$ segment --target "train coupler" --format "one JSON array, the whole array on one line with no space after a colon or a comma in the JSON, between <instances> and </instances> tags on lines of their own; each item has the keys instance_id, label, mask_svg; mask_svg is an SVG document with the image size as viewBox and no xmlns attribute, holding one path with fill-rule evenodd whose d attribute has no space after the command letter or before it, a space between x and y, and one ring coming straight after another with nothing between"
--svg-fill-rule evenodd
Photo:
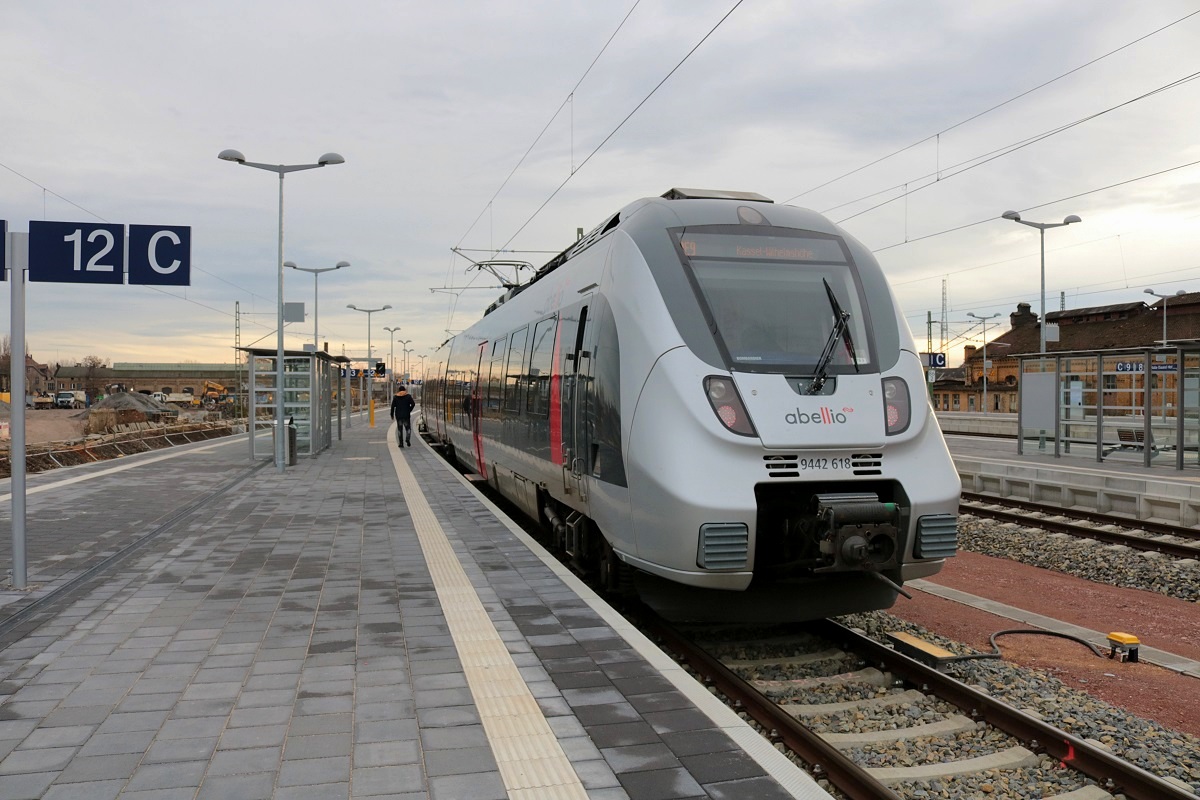
<instances>
[{"instance_id":1,"label":"train coupler","mask_svg":"<svg viewBox=\"0 0 1200 800\"><path fill-rule=\"evenodd\" d=\"M880 502L876 494L867 492L855 493L821 494L814 496L815 514L821 534L820 551L831 564L816 571L879 570L897 566L899 553L899 533L900 511L896 503Z\"/></svg>"}]
</instances>

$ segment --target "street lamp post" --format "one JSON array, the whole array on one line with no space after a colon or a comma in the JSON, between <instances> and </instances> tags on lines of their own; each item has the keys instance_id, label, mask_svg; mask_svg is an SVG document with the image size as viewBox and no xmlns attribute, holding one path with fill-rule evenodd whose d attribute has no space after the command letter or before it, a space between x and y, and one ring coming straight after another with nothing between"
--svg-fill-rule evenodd
<instances>
[{"instance_id":1,"label":"street lamp post","mask_svg":"<svg viewBox=\"0 0 1200 800\"><path fill-rule=\"evenodd\" d=\"M982 374L983 376L983 412L986 416L989 410L988 403L988 373L987 346L986 331L987 321L1000 316L999 313L983 316L968 312L968 316L981 320L983 331L983 344L982 348L983 368Z\"/></svg>"},{"instance_id":2,"label":"street lamp post","mask_svg":"<svg viewBox=\"0 0 1200 800\"><path fill-rule=\"evenodd\" d=\"M368 323L367 389L368 407L369 427L374 427L373 384L374 365L373 364L371 344L371 314L380 311L390 309L391 305L385 305L380 308L372 309L365 309L359 308L353 304L348 304L347 307L367 314Z\"/></svg>"},{"instance_id":3,"label":"street lamp post","mask_svg":"<svg viewBox=\"0 0 1200 800\"><path fill-rule=\"evenodd\" d=\"M402 363L401 370L403 375L407 376L408 372L406 355L409 351L407 345L411 343L412 340L399 340L399 342L402 346Z\"/></svg>"},{"instance_id":4,"label":"street lamp post","mask_svg":"<svg viewBox=\"0 0 1200 800\"><path fill-rule=\"evenodd\" d=\"M1046 354L1046 316L1045 293L1045 256L1044 235L1045 229L1060 227L1075 223L1081 222L1081 218L1076 215L1069 215L1060 223L1040 223L1023 220L1018 212L1009 210L1003 213L1002 218L1039 229L1041 258L1040 281L1041 318L1039 326L1039 353Z\"/></svg>"},{"instance_id":5,"label":"street lamp post","mask_svg":"<svg viewBox=\"0 0 1200 800\"><path fill-rule=\"evenodd\" d=\"M394 351L394 337L395 333L401 330L401 326L387 327L385 325L384 330L389 331L391 336L390 354L389 361L390 376L389 387L389 393L394 395L396 382L395 372Z\"/></svg>"},{"instance_id":6,"label":"street lamp post","mask_svg":"<svg viewBox=\"0 0 1200 800\"><path fill-rule=\"evenodd\" d=\"M314 352L318 352L320 348L318 326L318 304L317 281L319 274L345 268L351 266L347 261L339 261L334 267L322 268L305 268L297 266L294 262L286 261L283 266L305 272L313 273L314 279L314 307L313 311L314 327Z\"/></svg>"},{"instance_id":7,"label":"street lamp post","mask_svg":"<svg viewBox=\"0 0 1200 800\"><path fill-rule=\"evenodd\" d=\"M1146 294L1149 294L1162 299L1162 325L1163 335L1161 345L1167 347L1167 328L1166 324L1167 304L1168 299L1172 297L1184 296L1187 292L1181 289L1172 294L1160 294L1148 288L1144 290Z\"/></svg>"},{"instance_id":8,"label":"street lamp post","mask_svg":"<svg viewBox=\"0 0 1200 800\"><path fill-rule=\"evenodd\" d=\"M277 472L282 474L286 469L284 415L284 276L283 266L284 238L284 176L288 173L344 163L344 158L336 153L330 152L321 156L316 164L286 165L274 165L247 161L242 153L233 149L225 149L218 154L218 159L235 162L241 165L273 172L279 175L277 287L277 369L275 393L275 462ZM254 420L249 420L248 427L252 441L254 434Z\"/></svg>"},{"instance_id":9,"label":"street lamp post","mask_svg":"<svg viewBox=\"0 0 1200 800\"><path fill-rule=\"evenodd\" d=\"M420 369L422 384L424 383L425 373L425 359L428 357L425 355L419 355L417 356L420 360Z\"/></svg>"}]
</instances>

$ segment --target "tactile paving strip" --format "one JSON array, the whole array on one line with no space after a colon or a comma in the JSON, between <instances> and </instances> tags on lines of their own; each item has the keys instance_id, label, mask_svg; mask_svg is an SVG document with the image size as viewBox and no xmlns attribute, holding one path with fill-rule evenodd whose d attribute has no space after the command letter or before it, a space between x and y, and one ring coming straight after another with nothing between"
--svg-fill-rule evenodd
<instances>
[{"instance_id":1,"label":"tactile paving strip","mask_svg":"<svg viewBox=\"0 0 1200 800\"><path fill-rule=\"evenodd\" d=\"M512 800L587 799L585 790L477 595L400 449L388 448L444 613L464 667L467 682L479 712L508 793Z\"/></svg>"}]
</instances>

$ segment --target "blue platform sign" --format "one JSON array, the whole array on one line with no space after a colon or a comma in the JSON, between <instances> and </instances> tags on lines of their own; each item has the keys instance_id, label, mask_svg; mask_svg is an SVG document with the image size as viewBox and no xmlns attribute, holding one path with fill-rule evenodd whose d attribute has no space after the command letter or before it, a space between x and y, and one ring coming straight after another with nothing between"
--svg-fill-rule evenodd
<instances>
[{"instance_id":1,"label":"blue platform sign","mask_svg":"<svg viewBox=\"0 0 1200 800\"><path fill-rule=\"evenodd\" d=\"M0 220L0 281L7 280L7 220Z\"/></svg>"},{"instance_id":2,"label":"blue platform sign","mask_svg":"<svg viewBox=\"0 0 1200 800\"><path fill-rule=\"evenodd\" d=\"M125 226L120 224L29 221L29 282L48 282L122 284L124 280L124 266Z\"/></svg>"},{"instance_id":3,"label":"blue platform sign","mask_svg":"<svg viewBox=\"0 0 1200 800\"><path fill-rule=\"evenodd\" d=\"M129 225L128 284L190 286L190 226L177 226Z\"/></svg>"}]
</instances>

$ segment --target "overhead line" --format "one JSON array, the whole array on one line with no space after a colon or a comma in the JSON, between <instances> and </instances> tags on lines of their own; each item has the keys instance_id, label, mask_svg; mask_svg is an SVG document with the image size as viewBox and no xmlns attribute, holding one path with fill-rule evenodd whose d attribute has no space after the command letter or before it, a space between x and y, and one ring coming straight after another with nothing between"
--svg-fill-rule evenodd
<instances>
[{"instance_id":1,"label":"overhead line","mask_svg":"<svg viewBox=\"0 0 1200 800\"><path fill-rule=\"evenodd\" d=\"M534 140L475 219L461 237L456 247L460 246L462 242L471 231L522 165L567 104L572 100L574 94L640 3L642 0L636 0L633 5L602 47L566 97Z\"/></svg>"},{"instance_id":2,"label":"overhead line","mask_svg":"<svg viewBox=\"0 0 1200 800\"><path fill-rule=\"evenodd\" d=\"M1118 104L1020 141L958 163L936 173L930 173L911 180L926 180L933 176L937 179L903 192L897 196L881 202L841 219L839 223L857 217L962 174L1078 126L1118 109L1155 95L1186 84L1200 77L1200 71L1188 75ZM908 183L902 183L883 191L893 191L898 188L907 187ZM860 201L856 200L833 207L836 209ZM942 173L958 167L963 167L943 177ZM882 192L876 192L866 197L874 196Z\"/></svg>"},{"instance_id":3,"label":"overhead line","mask_svg":"<svg viewBox=\"0 0 1200 800\"><path fill-rule=\"evenodd\" d=\"M858 173L951 131L1073 74L1111 56L1194 16L1200 13L1199 9L1125 44L1045 82L1023 92L926 137L866 164L804 191L784 201L785 204Z\"/></svg>"},{"instance_id":4,"label":"overhead line","mask_svg":"<svg viewBox=\"0 0 1200 800\"><path fill-rule=\"evenodd\" d=\"M710 30L688 52L667 74L588 155L572 173L557 186L550 195L501 247L506 247L530 224L561 190L616 134L637 112L712 35L745 0L738 0L734 4Z\"/></svg>"},{"instance_id":5,"label":"overhead line","mask_svg":"<svg viewBox=\"0 0 1200 800\"><path fill-rule=\"evenodd\" d=\"M1070 200L1075 199L1129 184L1200 164L1200 160L1190 162L1094 189L1020 209L1021 212L1035 210ZM996 221L996 217L989 217L984 219L918 237L872 249L876 253L962 230L982 224Z\"/></svg>"}]
</instances>

